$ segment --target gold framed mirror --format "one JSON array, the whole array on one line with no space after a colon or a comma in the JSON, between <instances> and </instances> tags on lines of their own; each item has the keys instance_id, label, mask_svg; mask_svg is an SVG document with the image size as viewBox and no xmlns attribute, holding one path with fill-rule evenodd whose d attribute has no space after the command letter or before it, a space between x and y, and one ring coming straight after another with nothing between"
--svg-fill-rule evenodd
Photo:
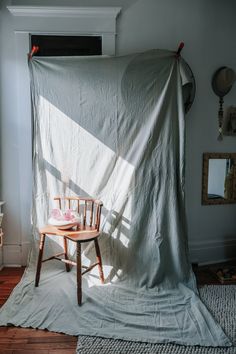
<instances>
[{"instance_id":1,"label":"gold framed mirror","mask_svg":"<svg viewBox=\"0 0 236 354\"><path fill-rule=\"evenodd\" d=\"M236 153L204 153L203 156L202 183L202 204L206 205L227 204L236 203Z\"/></svg>"}]
</instances>

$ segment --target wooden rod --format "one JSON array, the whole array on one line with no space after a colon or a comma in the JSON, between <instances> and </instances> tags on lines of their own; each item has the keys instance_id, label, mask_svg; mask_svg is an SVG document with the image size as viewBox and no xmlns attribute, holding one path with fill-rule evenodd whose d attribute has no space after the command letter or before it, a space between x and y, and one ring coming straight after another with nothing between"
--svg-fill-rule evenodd
<instances>
[{"instance_id":1,"label":"wooden rod","mask_svg":"<svg viewBox=\"0 0 236 354\"><path fill-rule=\"evenodd\" d=\"M77 265L77 263L73 261L67 259L55 258L58 260L62 261L64 263L75 266Z\"/></svg>"},{"instance_id":2,"label":"wooden rod","mask_svg":"<svg viewBox=\"0 0 236 354\"><path fill-rule=\"evenodd\" d=\"M83 220L84 227L86 225L86 221L87 211L87 201L85 201L84 208L84 222Z\"/></svg>"},{"instance_id":3,"label":"wooden rod","mask_svg":"<svg viewBox=\"0 0 236 354\"><path fill-rule=\"evenodd\" d=\"M84 271L82 272L82 276L83 275L88 272L100 263L97 262L95 263L90 266Z\"/></svg>"},{"instance_id":4,"label":"wooden rod","mask_svg":"<svg viewBox=\"0 0 236 354\"><path fill-rule=\"evenodd\" d=\"M93 220L93 216L94 206L94 202L91 202L91 207L90 222L90 228L92 226Z\"/></svg>"},{"instance_id":5,"label":"wooden rod","mask_svg":"<svg viewBox=\"0 0 236 354\"><path fill-rule=\"evenodd\" d=\"M65 255L64 251L63 253L60 253L50 257L46 259L42 260L42 262L45 262L56 258L57 257L64 256Z\"/></svg>"},{"instance_id":6,"label":"wooden rod","mask_svg":"<svg viewBox=\"0 0 236 354\"><path fill-rule=\"evenodd\" d=\"M40 278L41 269L43 254L44 247L46 234L42 234L41 233L40 238L39 253L38 258L36 274L35 282L35 286L38 287Z\"/></svg>"},{"instance_id":7,"label":"wooden rod","mask_svg":"<svg viewBox=\"0 0 236 354\"><path fill-rule=\"evenodd\" d=\"M82 288L81 290L82 285L82 281L81 264L81 245L78 241L77 244L77 250L76 254L77 264L77 297L78 305L81 305L82 301Z\"/></svg>"}]
</instances>

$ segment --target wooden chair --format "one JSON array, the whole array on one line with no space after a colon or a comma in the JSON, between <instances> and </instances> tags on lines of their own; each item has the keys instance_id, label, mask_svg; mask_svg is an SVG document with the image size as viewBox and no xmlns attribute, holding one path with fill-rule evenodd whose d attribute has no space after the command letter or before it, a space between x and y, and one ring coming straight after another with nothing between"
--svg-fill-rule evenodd
<instances>
[{"instance_id":1,"label":"wooden chair","mask_svg":"<svg viewBox=\"0 0 236 354\"><path fill-rule=\"evenodd\" d=\"M83 219L75 230L61 230L54 226L48 225L39 230L40 234L40 241L38 258L35 282L36 288L39 284L42 263L54 259L56 259L65 263L66 271L69 272L71 268L70 265L75 265L77 268L77 294L78 304L81 305L82 301L82 275L88 272L96 266L98 266L100 279L103 284L104 282L104 278L100 250L98 242L101 212L102 206L102 202L91 198L71 197L61 198L63 197L57 197L53 198L59 203L60 210L63 202L67 203L69 209L72 203L76 203L77 212L80 213L83 209ZM46 235L55 236L59 236L63 237L64 245L64 252L55 255L43 260L43 254ZM96 254L96 262L88 267L83 266L81 263L81 243L94 241ZM76 262L69 260L68 255L67 240L75 242L77 247ZM86 269L82 272L82 268ZM64 258L60 257L64 256Z\"/></svg>"}]
</instances>

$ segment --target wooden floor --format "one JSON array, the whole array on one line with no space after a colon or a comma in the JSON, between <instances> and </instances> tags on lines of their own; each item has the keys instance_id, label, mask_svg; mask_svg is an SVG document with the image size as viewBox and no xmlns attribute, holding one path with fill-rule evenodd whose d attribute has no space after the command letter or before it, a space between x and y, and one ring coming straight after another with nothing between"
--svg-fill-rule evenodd
<instances>
[{"instance_id":1,"label":"wooden floor","mask_svg":"<svg viewBox=\"0 0 236 354\"><path fill-rule=\"evenodd\" d=\"M75 354L77 341L77 337L61 334L49 332L46 330L26 329L13 327L0 327L0 354ZM24 272L24 268L4 268L0 273L0 307L5 303L11 292L20 280ZM198 282L198 286L202 286L206 284L220 284L216 277L212 271L212 267L206 266L202 267L193 267ZM236 262L230 262L230 263L218 265L214 268L219 267L226 266L227 264L236 266Z\"/></svg>"},{"instance_id":2,"label":"wooden floor","mask_svg":"<svg viewBox=\"0 0 236 354\"><path fill-rule=\"evenodd\" d=\"M77 341L77 337L50 332L45 330L27 329L12 327L0 327L0 354L75 354ZM13 289L20 280L24 272L24 268L4 268L0 273L0 307L4 304Z\"/></svg>"},{"instance_id":3,"label":"wooden floor","mask_svg":"<svg viewBox=\"0 0 236 354\"><path fill-rule=\"evenodd\" d=\"M236 260L234 261L233 261L222 263L215 264L202 266L193 266L194 273L195 273L198 285L200 287L204 285L221 285L221 283L218 279L216 274L218 269L236 267ZM236 281L235 281L230 284L236 284Z\"/></svg>"}]
</instances>

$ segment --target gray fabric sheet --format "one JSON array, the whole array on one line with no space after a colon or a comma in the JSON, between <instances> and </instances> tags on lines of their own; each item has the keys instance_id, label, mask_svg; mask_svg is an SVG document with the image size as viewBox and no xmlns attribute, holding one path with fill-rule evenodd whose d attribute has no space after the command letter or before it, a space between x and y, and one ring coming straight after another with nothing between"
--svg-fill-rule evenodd
<instances>
[{"instance_id":1,"label":"gray fabric sheet","mask_svg":"<svg viewBox=\"0 0 236 354\"><path fill-rule=\"evenodd\" d=\"M230 341L199 298L194 277L188 258L184 203L184 154L185 120L183 110L182 85L188 82L184 61L176 59L173 52L154 50L145 53L111 58L106 57L72 58L33 58L30 64L34 121L34 142L33 161L34 165L33 232L36 242L38 238L37 228L46 223L52 204L53 196L63 193L70 195L88 195L101 199L104 203L100 242L106 280L106 285L100 285L96 269L91 275L86 275L83 280L83 305L78 307L76 299L76 281L75 270L66 274L63 265L55 261L43 265L40 286L36 289L33 284L36 254L33 249L30 265L23 280L0 313L0 324L12 324L25 327L43 328L75 335L91 335L157 343L170 342L187 345L218 346L230 346ZM83 260L88 264L93 261L94 249L89 246L84 249ZM47 243L47 253L50 254L62 246L55 238ZM74 251L72 246L70 252L72 256Z\"/></svg>"},{"instance_id":2,"label":"gray fabric sheet","mask_svg":"<svg viewBox=\"0 0 236 354\"><path fill-rule=\"evenodd\" d=\"M230 285L225 286L221 285L203 286L199 290L202 301L205 303L212 312L234 344L234 347L223 347L181 346L176 344L168 343L164 344L132 342L116 339L86 336L78 336L77 354L156 354L236 354L236 305L235 307L236 299L236 285Z\"/></svg>"}]
</instances>

